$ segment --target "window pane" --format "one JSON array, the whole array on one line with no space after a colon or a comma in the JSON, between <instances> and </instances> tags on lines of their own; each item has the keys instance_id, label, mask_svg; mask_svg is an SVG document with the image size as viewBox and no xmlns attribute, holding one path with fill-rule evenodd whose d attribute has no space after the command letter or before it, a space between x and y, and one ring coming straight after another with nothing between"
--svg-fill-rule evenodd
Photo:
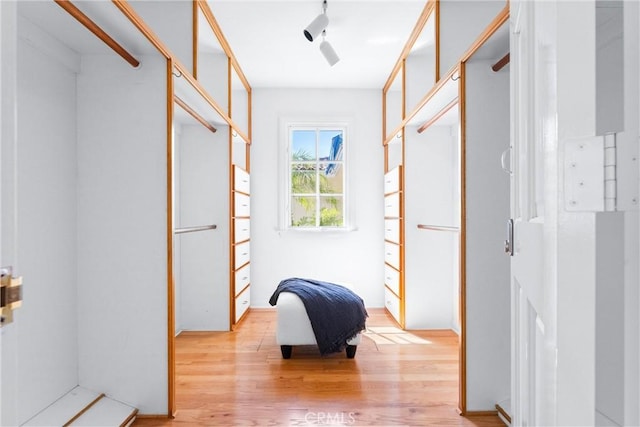
<instances>
[{"instance_id":1,"label":"window pane","mask_svg":"<svg viewBox=\"0 0 640 427\"><path fill-rule=\"evenodd\" d=\"M316 164L304 163L293 163L291 166L291 194L316 194L316 179L317 175L316 170Z\"/></svg>"},{"instance_id":2,"label":"window pane","mask_svg":"<svg viewBox=\"0 0 640 427\"><path fill-rule=\"evenodd\" d=\"M321 130L319 133L319 142L318 146L319 151L318 156L319 160L323 161L332 160L342 160L343 152L343 136L341 130Z\"/></svg>"},{"instance_id":3,"label":"window pane","mask_svg":"<svg viewBox=\"0 0 640 427\"><path fill-rule=\"evenodd\" d=\"M338 196L336 197L321 197L320 202L320 226L336 227L340 227L344 225L343 216L343 197Z\"/></svg>"},{"instance_id":4,"label":"window pane","mask_svg":"<svg viewBox=\"0 0 640 427\"><path fill-rule=\"evenodd\" d=\"M316 160L316 130L292 130L291 149L291 160L303 161Z\"/></svg>"},{"instance_id":5,"label":"window pane","mask_svg":"<svg viewBox=\"0 0 640 427\"><path fill-rule=\"evenodd\" d=\"M316 201L315 197L297 197L293 196L291 200L291 225L295 227L316 227Z\"/></svg>"},{"instance_id":6,"label":"window pane","mask_svg":"<svg viewBox=\"0 0 640 427\"><path fill-rule=\"evenodd\" d=\"M320 163L320 170L319 179L320 187L320 193L323 194L343 193L343 166L341 162L339 163Z\"/></svg>"}]
</instances>

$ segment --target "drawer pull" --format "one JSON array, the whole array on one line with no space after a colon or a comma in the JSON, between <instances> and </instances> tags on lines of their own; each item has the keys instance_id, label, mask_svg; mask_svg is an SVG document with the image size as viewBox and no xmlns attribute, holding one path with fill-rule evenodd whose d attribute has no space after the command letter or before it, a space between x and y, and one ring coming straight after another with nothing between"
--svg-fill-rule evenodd
<instances>
[{"instance_id":1,"label":"drawer pull","mask_svg":"<svg viewBox=\"0 0 640 427\"><path fill-rule=\"evenodd\" d=\"M246 252L241 254L244 256L249 254Z\"/></svg>"},{"instance_id":2,"label":"drawer pull","mask_svg":"<svg viewBox=\"0 0 640 427\"><path fill-rule=\"evenodd\" d=\"M387 276L386 278L387 280L391 280L391 277Z\"/></svg>"},{"instance_id":3,"label":"drawer pull","mask_svg":"<svg viewBox=\"0 0 640 427\"><path fill-rule=\"evenodd\" d=\"M249 278L246 276L241 279L242 280L246 280Z\"/></svg>"},{"instance_id":4,"label":"drawer pull","mask_svg":"<svg viewBox=\"0 0 640 427\"><path fill-rule=\"evenodd\" d=\"M248 229L244 228L246 229L242 229L241 231L248 231Z\"/></svg>"},{"instance_id":5,"label":"drawer pull","mask_svg":"<svg viewBox=\"0 0 640 427\"><path fill-rule=\"evenodd\" d=\"M245 300L245 302L244 300L242 304L244 305L248 304L248 301Z\"/></svg>"}]
</instances>

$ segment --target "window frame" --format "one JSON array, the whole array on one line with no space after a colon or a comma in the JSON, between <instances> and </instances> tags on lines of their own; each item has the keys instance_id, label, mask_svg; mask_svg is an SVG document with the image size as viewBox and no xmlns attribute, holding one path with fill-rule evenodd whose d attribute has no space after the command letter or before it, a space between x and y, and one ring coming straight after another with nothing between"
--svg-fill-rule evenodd
<instances>
[{"instance_id":1,"label":"window frame","mask_svg":"<svg viewBox=\"0 0 640 427\"><path fill-rule=\"evenodd\" d=\"M349 154L350 139L349 134L349 125L342 121L323 121L319 120L309 121L301 121L283 120L281 124L282 147L281 180L281 205L282 213L280 221L280 230L299 232L314 232L349 231L353 230L350 219L350 198L349 171L351 167L351 162ZM342 196L342 216L343 220L341 226L324 226L319 224L320 219L319 214L321 206L318 202L322 196L319 189L319 183L316 181L316 192L311 196L316 198L316 226L293 226L292 221L292 202L293 194L291 186L292 182L291 177L292 158L292 138L294 130L312 130L316 132L316 148L318 143L318 137L317 133L323 130L337 130L342 131L343 143L341 164L343 169L342 193L336 193ZM317 165L323 163L316 152L315 161ZM319 171L316 165L316 171L318 177Z\"/></svg>"}]
</instances>

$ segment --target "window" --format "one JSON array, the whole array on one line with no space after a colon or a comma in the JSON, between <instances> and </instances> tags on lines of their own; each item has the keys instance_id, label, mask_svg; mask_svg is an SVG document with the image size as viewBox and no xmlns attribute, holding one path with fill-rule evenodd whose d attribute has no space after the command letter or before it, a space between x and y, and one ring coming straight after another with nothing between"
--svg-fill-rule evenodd
<instances>
[{"instance_id":1,"label":"window","mask_svg":"<svg viewBox=\"0 0 640 427\"><path fill-rule=\"evenodd\" d=\"M345 126L289 126L288 139L288 204L287 215L289 228L305 229L316 228L344 228L346 224L345 144L346 130Z\"/></svg>"}]
</instances>

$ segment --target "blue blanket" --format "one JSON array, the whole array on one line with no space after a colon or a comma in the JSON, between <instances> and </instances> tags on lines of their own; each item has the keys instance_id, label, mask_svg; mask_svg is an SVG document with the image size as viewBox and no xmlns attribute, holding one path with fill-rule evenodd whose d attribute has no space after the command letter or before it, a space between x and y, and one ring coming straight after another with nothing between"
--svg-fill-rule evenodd
<instances>
[{"instance_id":1,"label":"blue blanket","mask_svg":"<svg viewBox=\"0 0 640 427\"><path fill-rule=\"evenodd\" d=\"M315 280L296 278L291 278L281 281L269 301L270 305L275 306L280 292L292 292L302 300L307 312L321 355L342 351L346 346L349 340L365 329L365 323L368 316L363 301L359 296L348 289L339 285Z\"/></svg>"}]
</instances>

